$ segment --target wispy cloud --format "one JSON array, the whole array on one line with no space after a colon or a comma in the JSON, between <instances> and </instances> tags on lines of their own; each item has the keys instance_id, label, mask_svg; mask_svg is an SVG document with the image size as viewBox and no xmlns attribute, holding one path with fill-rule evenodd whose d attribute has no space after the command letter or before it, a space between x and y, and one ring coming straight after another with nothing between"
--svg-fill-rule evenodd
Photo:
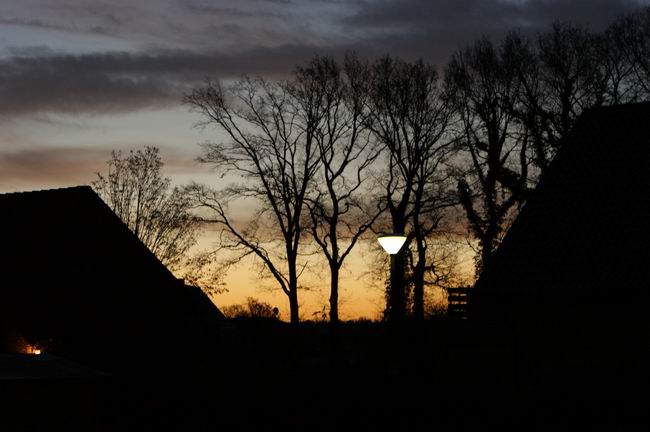
<instances>
[{"instance_id":1,"label":"wispy cloud","mask_svg":"<svg viewBox=\"0 0 650 432\"><path fill-rule=\"evenodd\" d=\"M88 183L93 180L93 173L103 168L101 160L106 159L102 151L81 148L53 149L44 148L44 149L19 150L0 154L0 191L8 191L38 188L42 185L55 186L69 186Z\"/></svg>"},{"instance_id":2,"label":"wispy cloud","mask_svg":"<svg viewBox=\"0 0 650 432\"><path fill-rule=\"evenodd\" d=\"M58 147L45 147L41 148L17 149L0 152L0 193L10 191L37 188L45 186L50 187L64 187L82 184L88 184L96 179L96 172L106 172L106 161L109 160L112 148ZM165 165L163 169L165 175L201 174L207 172L207 168L198 166L191 156L176 149L162 148L162 154ZM137 145L134 149L141 149L143 145Z\"/></svg>"},{"instance_id":3,"label":"wispy cloud","mask_svg":"<svg viewBox=\"0 0 650 432\"><path fill-rule=\"evenodd\" d=\"M337 54L356 47L352 46L327 49L299 45L274 48L259 48L232 54L222 53L197 53L185 50L167 51L151 54L123 53L104 53L77 55L59 54L14 57L0 62L0 118L47 112L74 114L104 114L163 108L180 104L184 93L207 78L232 78L244 74L274 76L286 74L296 65L318 52Z\"/></svg>"},{"instance_id":4,"label":"wispy cloud","mask_svg":"<svg viewBox=\"0 0 650 432\"><path fill-rule=\"evenodd\" d=\"M4 101L0 106L0 115L9 116L40 112L58 112L74 114L85 113L115 112L163 106L168 103L172 92L165 81L153 73L146 73L146 61L138 61L128 54L100 54L78 56L18 57L0 62L0 98Z\"/></svg>"},{"instance_id":5,"label":"wispy cloud","mask_svg":"<svg viewBox=\"0 0 650 432\"><path fill-rule=\"evenodd\" d=\"M65 25L52 23L45 20L35 19L31 18L15 17L8 17L0 16L0 25L16 26L20 26L37 28L51 30L72 31L73 28Z\"/></svg>"},{"instance_id":6,"label":"wispy cloud","mask_svg":"<svg viewBox=\"0 0 650 432\"><path fill-rule=\"evenodd\" d=\"M350 1L324 0L267 1L261 0L242 1L175 0L132 2L112 0L92 4L79 0L57 1L57 8L42 0L24 0L0 17L0 30L7 25L20 25L45 30L100 34L127 39L134 50L121 52L101 50L83 54L52 48L47 41L5 48L11 55L0 61L0 118L51 112L71 114L105 114L164 108L180 104L183 93L206 78L230 78L244 74L272 76L284 75L315 53L338 55L351 50L369 57L389 53L408 58L421 57L438 64L444 64L453 51L485 34L498 37L514 27L533 33L543 30L556 18L601 28L618 16L646 2L630 0L365 0Z\"/></svg>"}]
</instances>

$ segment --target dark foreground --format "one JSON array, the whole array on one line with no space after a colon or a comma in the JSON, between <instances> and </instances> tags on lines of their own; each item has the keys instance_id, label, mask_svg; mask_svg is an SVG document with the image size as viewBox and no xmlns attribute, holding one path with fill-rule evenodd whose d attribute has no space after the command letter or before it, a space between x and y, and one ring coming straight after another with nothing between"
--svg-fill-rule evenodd
<instances>
[{"instance_id":1,"label":"dark foreground","mask_svg":"<svg viewBox=\"0 0 650 432\"><path fill-rule=\"evenodd\" d=\"M647 430L650 423L648 404L649 329L647 323L600 320L511 326L501 324L439 321L393 329L374 323L345 323L335 332L325 324L305 323L298 330L276 321L230 321L223 325L215 343L194 359L153 346L146 360L138 359L107 374L86 372L38 379L0 379L0 431L80 430L119 431L245 431L270 430L293 431L375 430L509 430L536 431L559 430Z\"/></svg>"}]
</instances>

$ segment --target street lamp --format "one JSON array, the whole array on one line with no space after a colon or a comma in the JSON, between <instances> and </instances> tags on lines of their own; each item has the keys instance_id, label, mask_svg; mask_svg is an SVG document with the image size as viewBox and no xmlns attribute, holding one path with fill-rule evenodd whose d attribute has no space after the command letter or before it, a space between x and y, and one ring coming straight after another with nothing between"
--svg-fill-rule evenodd
<instances>
[{"instance_id":1,"label":"street lamp","mask_svg":"<svg viewBox=\"0 0 650 432\"><path fill-rule=\"evenodd\" d=\"M402 234L386 234L378 237L378 241L382 247L388 254L393 255L397 254L401 249L407 238L407 237Z\"/></svg>"},{"instance_id":2,"label":"street lamp","mask_svg":"<svg viewBox=\"0 0 650 432\"><path fill-rule=\"evenodd\" d=\"M404 263L401 251L407 238L404 234L394 233L392 234L385 234L378 237L378 241L384 250L389 254L391 259L390 278L390 287L388 299L388 317L389 321L396 322L401 320L405 312L404 295Z\"/></svg>"}]
</instances>

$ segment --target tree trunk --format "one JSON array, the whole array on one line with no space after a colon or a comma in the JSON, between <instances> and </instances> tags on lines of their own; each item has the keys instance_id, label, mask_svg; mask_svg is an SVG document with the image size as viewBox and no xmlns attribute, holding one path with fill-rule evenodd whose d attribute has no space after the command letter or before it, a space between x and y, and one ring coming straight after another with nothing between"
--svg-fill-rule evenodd
<instances>
[{"instance_id":1,"label":"tree trunk","mask_svg":"<svg viewBox=\"0 0 650 432\"><path fill-rule=\"evenodd\" d=\"M405 268L405 256L404 251L408 245L405 243L397 254L391 255L390 280L390 285L388 286L386 298L387 301L385 315L386 319L390 322L399 322L404 320L406 316L405 276L404 272ZM393 232L397 234L403 235L406 223L403 215L404 209L392 213L393 225ZM408 203L405 199L402 203Z\"/></svg>"},{"instance_id":2,"label":"tree trunk","mask_svg":"<svg viewBox=\"0 0 650 432\"><path fill-rule=\"evenodd\" d=\"M330 264L331 278L331 288L329 301L330 305L330 323L335 324L339 323L338 302L339 274L339 270L338 266L334 263Z\"/></svg>"},{"instance_id":3,"label":"tree trunk","mask_svg":"<svg viewBox=\"0 0 650 432\"><path fill-rule=\"evenodd\" d=\"M299 310L298 299L297 284L290 286L289 298L290 308L290 323L293 325L297 325L299 322Z\"/></svg>"},{"instance_id":4,"label":"tree trunk","mask_svg":"<svg viewBox=\"0 0 650 432\"><path fill-rule=\"evenodd\" d=\"M413 319L417 321L424 321L424 287L423 281L420 277L414 280L413 293Z\"/></svg>"},{"instance_id":5,"label":"tree trunk","mask_svg":"<svg viewBox=\"0 0 650 432\"><path fill-rule=\"evenodd\" d=\"M298 292L298 281L296 263L296 257L293 253L288 253L288 260L289 282L288 287L289 291L288 295L289 299L290 311L290 323L293 325L297 325L299 322L299 315Z\"/></svg>"},{"instance_id":6,"label":"tree trunk","mask_svg":"<svg viewBox=\"0 0 650 432\"><path fill-rule=\"evenodd\" d=\"M492 249L492 243L493 242L489 241L484 243L481 250L481 264L478 275L476 276L478 277L485 267L491 258L492 252L491 247Z\"/></svg>"},{"instance_id":7,"label":"tree trunk","mask_svg":"<svg viewBox=\"0 0 650 432\"><path fill-rule=\"evenodd\" d=\"M387 300L387 306L386 317L389 322L401 322L405 317L405 297L404 292L405 288L404 265L404 253L401 251L391 256L390 286L388 287Z\"/></svg>"},{"instance_id":8,"label":"tree trunk","mask_svg":"<svg viewBox=\"0 0 650 432\"><path fill-rule=\"evenodd\" d=\"M478 276L486 266L491 259L495 251L495 247L497 242L499 226L500 221L495 217L489 224L484 235L482 239L481 250L481 264L479 273L476 275Z\"/></svg>"},{"instance_id":9,"label":"tree trunk","mask_svg":"<svg viewBox=\"0 0 650 432\"><path fill-rule=\"evenodd\" d=\"M417 321L422 321L424 318L424 271L425 263L424 250L420 250L418 246L418 261L414 270L413 281L413 318Z\"/></svg>"},{"instance_id":10,"label":"tree trunk","mask_svg":"<svg viewBox=\"0 0 650 432\"><path fill-rule=\"evenodd\" d=\"M422 321L424 318L424 282L426 259L426 244L419 220L418 219L418 212L414 216L415 236L417 255L417 261L413 270L413 307L412 314L415 321Z\"/></svg>"}]
</instances>

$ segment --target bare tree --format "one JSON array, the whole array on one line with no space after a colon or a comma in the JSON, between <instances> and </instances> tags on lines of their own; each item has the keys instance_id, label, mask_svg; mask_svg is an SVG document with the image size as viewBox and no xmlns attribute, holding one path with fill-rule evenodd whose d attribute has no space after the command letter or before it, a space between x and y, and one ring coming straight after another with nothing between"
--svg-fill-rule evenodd
<instances>
[{"instance_id":1,"label":"bare tree","mask_svg":"<svg viewBox=\"0 0 650 432\"><path fill-rule=\"evenodd\" d=\"M466 243L461 233L457 233L453 230L441 231L428 239L431 243L427 250L427 267L424 282L428 288L426 293L425 316L441 315L447 312L448 289L466 285L470 278L461 266L461 253Z\"/></svg>"},{"instance_id":2,"label":"bare tree","mask_svg":"<svg viewBox=\"0 0 650 432\"><path fill-rule=\"evenodd\" d=\"M447 69L447 81L457 112L463 123L464 147L467 151L470 170L458 184L471 232L479 240L478 271L484 265L496 248L518 206L522 204L539 174L546 170L563 141L571 131L578 117L587 109L598 106L632 102L642 100L648 89L643 83L650 74L645 75L650 51L650 7L619 20L601 34L593 34L584 28L556 21L550 30L540 34L534 42L516 32L509 33L497 48L486 38L455 54Z\"/></svg>"},{"instance_id":3,"label":"bare tree","mask_svg":"<svg viewBox=\"0 0 650 432\"><path fill-rule=\"evenodd\" d=\"M302 219L308 187L320 163L315 137L323 102L320 94L300 86L313 85L308 82L273 82L245 77L226 89L220 83L207 82L205 86L194 89L184 101L203 116L202 126L215 126L227 135L229 140L205 144L200 161L211 165L220 170L221 175L235 175L240 181L218 191L196 184L189 188L197 204L212 211L209 220L221 228L219 250L229 250L233 255L231 265L250 255L259 260L288 298L290 307L290 321L295 324L299 322L298 281L304 267L298 262L304 228ZM257 205L254 217L246 222L234 220L227 210L230 203L243 200ZM303 91L309 98L298 101L294 95Z\"/></svg>"},{"instance_id":4,"label":"bare tree","mask_svg":"<svg viewBox=\"0 0 650 432\"><path fill-rule=\"evenodd\" d=\"M604 104L601 70L598 62L597 39L585 29L556 21L549 32L541 34L538 39L540 66L540 78L542 86L542 99L539 104L540 110L535 114L543 120L545 138L551 159L563 140L572 129L578 116L586 109Z\"/></svg>"},{"instance_id":5,"label":"bare tree","mask_svg":"<svg viewBox=\"0 0 650 432\"><path fill-rule=\"evenodd\" d=\"M479 242L479 252L476 259L477 270L481 269L489 260L499 243L508 220L509 213L521 201L528 182L528 160L527 153L528 137L526 131L522 133L515 111L521 84L514 65L504 54L504 48L498 49L487 39L483 38L471 46L456 53L447 68L446 80L461 126L459 135L469 160L467 172L458 183L461 203L465 211L471 231Z\"/></svg>"},{"instance_id":6,"label":"bare tree","mask_svg":"<svg viewBox=\"0 0 650 432\"><path fill-rule=\"evenodd\" d=\"M179 270L190 248L196 241L197 219L190 213L191 203L187 196L178 188L170 189L170 179L162 176L161 170L163 166L158 147L146 146L144 150L130 151L127 156L118 151L113 151L111 159L107 162L108 168L107 174L97 173L97 180L92 183L92 187L116 214L141 241L158 257L162 263L174 270Z\"/></svg>"},{"instance_id":7,"label":"bare tree","mask_svg":"<svg viewBox=\"0 0 650 432\"><path fill-rule=\"evenodd\" d=\"M414 283L414 314L418 319L423 316L423 281L426 264L426 238L437 226L440 220L440 210L450 205L447 186L449 178L445 163L453 150L453 142L444 139L450 119L450 111L443 96L438 74L435 68L420 61L410 63L386 57L377 61L372 68L368 125L376 139L385 146L386 175L383 180L384 196L389 211L391 230L395 233L404 234L410 228L404 250L410 247L410 243L414 240L417 252L412 279ZM406 253L392 256L391 279L387 292L386 318L392 321L400 321L406 314L405 278L404 273Z\"/></svg>"},{"instance_id":8,"label":"bare tree","mask_svg":"<svg viewBox=\"0 0 650 432\"><path fill-rule=\"evenodd\" d=\"M632 67L635 77L634 81L640 88L643 94L642 98L646 100L650 95L650 7L645 7L635 12L623 17L613 24L609 30L617 46L625 57L626 63Z\"/></svg>"},{"instance_id":9,"label":"bare tree","mask_svg":"<svg viewBox=\"0 0 650 432\"><path fill-rule=\"evenodd\" d=\"M510 33L504 43L506 56L512 56L520 84L519 117L531 141L535 164L542 172L546 169L565 138L571 131L576 120L586 109L603 105L612 105L635 102L647 97L649 86L644 86L650 76L646 73L650 48L650 9L644 9L620 19L600 34L592 34L587 29L566 23L555 22L550 30L538 36L536 46L517 33Z\"/></svg>"},{"instance_id":10,"label":"bare tree","mask_svg":"<svg viewBox=\"0 0 650 432\"><path fill-rule=\"evenodd\" d=\"M320 169L312 184L312 193L307 201L313 239L321 250L330 268L330 286L329 309L330 321L335 324L339 319L338 305L340 272L344 262L359 240L381 214L383 207L370 204L361 196L369 191L363 187L367 180L367 172L382 151L372 140L365 126L367 114L366 109L368 69L352 56L347 56L342 66L330 58L315 57L306 66L297 68L296 79L299 83L296 99L304 104L315 98L322 99L319 121L315 133ZM304 90L317 94L304 94Z\"/></svg>"},{"instance_id":11,"label":"bare tree","mask_svg":"<svg viewBox=\"0 0 650 432\"><path fill-rule=\"evenodd\" d=\"M541 171L547 168L552 156L547 138L548 132L548 116L544 114L546 99L545 88L541 71L541 63L537 50L531 40L522 36L519 32L510 32L504 39L500 54L502 63L508 66L508 73L512 74L511 79L516 80L515 88L518 94L510 94L507 104L514 117L510 124L513 135L519 134L525 141L527 146L531 147L532 161ZM523 185L521 182L515 181L507 184L512 188L512 192L519 194L519 200L523 201L525 193L517 188Z\"/></svg>"},{"instance_id":12,"label":"bare tree","mask_svg":"<svg viewBox=\"0 0 650 432\"><path fill-rule=\"evenodd\" d=\"M629 48L626 44L626 33L630 30L621 24L623 20L619 20L606 29L603 33L595 36L595 46L598 65L600 70L599 74L601 79L600 83L601 89L599 90L603 95L603 104L608 105L615 105L636 102L642 100L645 93L642 84L637 78L635 70L635 65L628 53Z\"/></svg>"},{"instance_id":13,"label":"bare tree","mask_svg":"<svg viewBox=\"0 0 650 432\"><path fill-rule=\"evenodd\" d=\"M445 175L435 171L444 171L439 167L431 167L434 172L423 182L424 186L416 188L414 198L415 207L412 216L412 237L415 244L415 251L407 255L409 266L411 270L411 277L408 283L413 287L412 308L413 319L420 320L424 319L425 286L436 286L446 278L446 271L442 269L448 265L447 260L432 259L437 256L431 247L436 247L436 240L442 234L441 223L447 215L446 209L458 203L458 194L452 188L451 177L451 171L445 169ZM441 155L438 163L442 162L445 155ZM434 183L428 191L427 183Z\"/></svg>"},{"instance_id":14,"label":"bare tree","mask_svg":"<svg viewBox=\"0 0 650 432\"><path fill-rule=\"evenodd\" d=\"M617 99L621 96L614 87L617 79L617 55L604 37L593 35L585 29L556 21L550 31L539 35L535 44L517 32L508 33L500 48L500 55L506 70L511 73L519 93L509 102L520 125L520 133L525 134L534 165L542 172L547 168L565 137L571 130L577 118L585 109L606 103L609 96Z\"/></svg>"}]
</instances>

